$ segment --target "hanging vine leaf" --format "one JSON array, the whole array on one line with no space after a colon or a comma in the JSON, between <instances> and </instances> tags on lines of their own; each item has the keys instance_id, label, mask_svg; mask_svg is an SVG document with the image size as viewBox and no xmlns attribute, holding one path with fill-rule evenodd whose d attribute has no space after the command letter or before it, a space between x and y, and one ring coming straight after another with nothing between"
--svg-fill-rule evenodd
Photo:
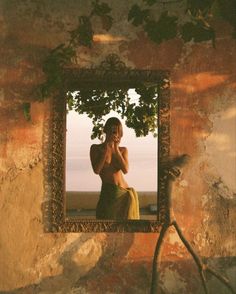
<instances>
[{"instance_id":1,"label":"hanging vine leaf","mask_svg":"<svg viewBox=\"0 0 236 294\"><path fill-rule=\"evenodd\" d=\"M68 92L67 95L67 113L71 110L73 110L75 106L75 101L73 96L71 92Z\"/></svg>"},{"instance_id":2,"label":"hanging vine leaf","mask_svg":"<svg viewBox=\"0 0 236 294\"><path fill-rule=\"evenodd\" d=\"M149 13L145 15L146 10L135 4L131 8L129 11L128 18L135 26L141 25L148 36L152 41L158 44L164 41L174 38L178 35L182 37L185 42L192 40L196 43L211 40L214 48L215 46L215 29L209 24L209 20L213 18L218 18L220 15L235 28L232 36L236 38L236 0L198 0L200 1L190 0L183 1L181 0L184 4L181 9L183 9L183 13L188 13L192 19L184 25L178 25L178 21L180 18L176 16L169 16L167 11L162 14L158 21L155 17L151 17ZM142 0L145 4L150 6L168 3L169 7L173 8L177 1L162 2L158 0ZM179 9L175 11L179 13ZM172 8L171 11L174 11Z\"/></svg>"},{"instance_id":3,"label":"hanging vine leaf","mask_svg":"<svg viewBox=\"0 0 236 294\"><path fill-rule=\"evenodd\" d=\"M153 21L155 20L149 21L147 22L144 28L148 35L151 40L159 44L164 41L167 40L174 38L177 34L177 17L175 16L169 16L167 11L166 11L161 14L161 15L158 21Z\"/></svg>"},{"instance_id":4,"label":"hanging vine leaf","mask_svg":"<svg viewBox=\"0 0 236 294\"><path fill-rule=\"evenodd\" d=\"M97 139L102 140L103 136L103 132L104 120L100 117L96 117L93 121L93 126L91 138L92 139L99 138Z\"/></svg>"},{"instance_id":5,"label":"hanging vine leaf","mask_svg":"<svg viewBox=\"0 0 236 294\"><path fill-rule=\"evenodd\" d=\"M143 24L144 21L147 20L147 19L149 15L149 10L147 9L141 10L141 8L136 4L132 6L128 14L128 21L132 21L132 23L134 26L138 26L142 24Z\"/></svg>"},{"instance_id":6,"label":"hanging vine leaf","mask_svg":"<svg viewBox=\"0 0 236 294\"><path fill-rule=\"evenodd\" d=\"M181 34L181 36L184 41L184 42L188 42L192 40L194 37L195 26L193 23L189 22L185 23L182 27Z\"/></svg>"},{"instance_id":7,"label":"hanging vine leaf","mask_svg":"<svg viewBox=\"0 0 236 294\"><path fill-rule=\"evenodd\" d=\"M71 46L67 46L64 44L60 44L60 45L50 52L43 65L43 70L47 75L51 75L53 73L57 72L61 69L66 65L70 63L72 58L75 54L75 50Z\"/></svg>"},{"instance_id":8,"label":"hanging vine leaf","mask_svg":"<svg viewBox=\"0 0 236 294\"><path fill-rule=\"evenodd\" d=\"M200 15L205 16L207 16L210 11L213 4L215 0L187 0L187 10L190 11L191 15L197 17Z\"/></svg>"},{"instance_id":9,"label":"hanging vine leaf","mask_svg":"<svg viewBox=\"0 0 236 294\"><path fill-rule=\"evenodd\" d=\"M93 8L91 13L94 14L98 15L99 16L110 13L112 9L110 8L108 4L103 2L104 3L99 3L99 1L97 0L95 1L93 1L92 4Z\"/></svg>"},{"instance_id":10,"label":"hanging vine leaf","mask_svg":"<svg viewBox=\"0 0 236 294\"><path fill-rule=\"evenodd\" d=\"M31 120L31 116L30 112L31 108L31 103L26 102L28 103L23 103L22 107L23 109L23 113L26 120L29 121Z\"/></svg>"},{"instance_id":11,"label":"hanging vine leaf","mask_svg":"<svg viewBox=\"0 0 236 294\"><path fill-rule=\"evenodd\" d=\"M144 30L152 41L158 44L164 41L174 38L178 35L186 42L193 40L195 42L201 42L211 40L215 47L215 30L207 23L210 15L216 6L222 17L235 28L234 35L236 38L236 0L186 0L182 11L188 11L193 20L182 25L178 25L178 17L174 15L169 15L167 11L163 12L159 19L151 18L150 9L144 9L135 3L128 12L128 20L135 26L142 26ZM68 99L68 110L74 109L79 113L86 113L92 119L94 124L93 137L101 137L102 117L112 110L116 111L120 114L122 118L126 118L126 125L134 129L137 136L141 136L151 132L156 136L156 129L157 89L147 88L140 86L136 90L140 96L139 101L139 105L132 103L128 94L128 90L100 91L91 90L86 92L81 90L75 98L72 94ZM100 17L104 29L109 30L113 23L113 19L110 15L111 9L107 3L102 3L98 0L92 2L91 13L87 16L80 16L78 25L74 30L70 31L70 40L65 44L61 44L50 52L43 65L43 70L47 80L39 86L39 93L38 100L42 101L46 97L58 90L63 82L62 79L63 68L72 63L76 56L76 51L79 46L86 46L91 48L93 44L93 35L94 33L91 20L94 15ZM144 5L150 6L162 3L158 0L143 0ZM26 104L23 108L26 119L30 118L30 105ZM172 5L171 0L167 3Z\"/></svg>"},{"instance_id":12,"label":"hanging vine leaf","mask_svg":"<svg viewBox=\"0 0 236 294\"><path fill-rule=\"evenodd\" d=\"M188 42L192 40L195 42L200 42L207 41L211 40L213 43L213 47L215 47L215 34L214 30L210 27L208 27L200 21L195 23L188 22L183 25L180 33L182 38L185 42Z\"/></svg>"},{"instance_id":13,"label":"hanging vine leaf","mask_svg":"<svg viewBox=\"0 0 236 294\"><path fill-rule=\"evenodd\" d=\"M85 46L91 48L93 43L93 35L94 33L92 27L91 21L89 17L87 16L80 16L79 19L79 24L77 28L76 29L69 32L70 34L71 39L70 42L74 46L78 46L80 45Z\"/></svg>"},{"instance_id":14,"label":"hanging vine leaf","mask_svg":"<svg viewBox=\"0 0 236 294\"><path fill-rule=\"evenodd\" d=\"M56 47L55 49L51 50L50 54L47 57L43 65L43 70L46 76L46 82L40 85L39 87L40 93L39 100L43 100L46 97L52 92L56 89L59 88L62 82L62 71L63 67L71 63L73 58L76 54L75 50L72 46L68 45L67 47L64 43Z\"/></svg>"},{"instance_id":15,"label":"hanging vine leaf","mask_svg":"<svg viewBox=\"0 0 236 294\"><path fill-rule=\"evenodd\" d=\"M98 1L93 1L92 4L93 8L91 12L91 16L94 15L100 16L103 28L104 29L108 31L112 26L113 22L113 18L109 15L108 15L111 11L112 10L107 3L99 3L99 1L97 0Z\"/></svg>"}]
</instances>

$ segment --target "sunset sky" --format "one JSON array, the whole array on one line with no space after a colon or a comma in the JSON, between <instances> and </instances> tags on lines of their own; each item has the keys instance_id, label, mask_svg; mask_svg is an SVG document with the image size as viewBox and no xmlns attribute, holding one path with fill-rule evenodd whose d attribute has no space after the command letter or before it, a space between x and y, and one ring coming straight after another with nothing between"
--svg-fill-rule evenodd
<instances>
[{"instance_id":1,"label":"sunset sky","mask_svg":"<svg viewBox=\"0 0 236 294\"><path fill-rule=\"evenodd\" d=\"M74 111L70 111L67 116L67 129L66 152L66 191L100 191L101 185L101 181L99 176L93 173L89 157L90 146L95 143L101 143L98 139L91 140L92 124L91 119L84 115L80 115ZM141 138L136 138L133 130L126 127L124 122L117 113L112 112L104 118L106 119L112 116L116 116L122 121L124 134L120 144L120 146L125 146L128 148L130 171L124 176L130 186L133 187L138 191L157 191L157 138L154 138L152 134Z\"/></svg>"}]
</instances>

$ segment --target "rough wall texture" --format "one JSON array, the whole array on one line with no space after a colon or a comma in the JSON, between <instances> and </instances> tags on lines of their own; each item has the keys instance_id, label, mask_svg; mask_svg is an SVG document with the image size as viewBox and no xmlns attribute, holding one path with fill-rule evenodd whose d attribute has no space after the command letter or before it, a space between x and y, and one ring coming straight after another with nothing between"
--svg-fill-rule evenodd
<instances>
[{"instance_id":1,"label":"rough wall texture","mask_svg":"<svg viewBox=\"0 0 236 294\"><path fill-rule=\"evenodd\" d=\"M30 123L23 118L22 101L32 101L34 86L42 80L41 64L49 49L54 47L68 38L67 31L73 28L79 15L87 13L90 1L34 1L0 0L1 48L0 93L0 247L0 293L148 293L151 276L151 263L157 234L44 234L43 229L41 205L43 201L42 136L44 116L47 110L47 103L32 103L32 119ZM235 148L236 142L236 42L230 38L231 28L224 24L220 23L215 49L208 43L184 45L180 40L171 40L158 46L150 42L141 31L135 29L126 21L127 4L119 1L108 1L113 5L115 21L108 40L98 35L93 49L80 49L78 53L78 66L89 66L98 63L109 53L117 53L131 66L141 69L169 69L172 74L171 123L171 151L173 155L188 153L192 159L174 188L174 207L176 218L188 239L200 255L206 258L213 267L226 275L235 288L236 263L235 254L235 218L236 202L235 194L236 158ZM202 288L195 265L174 231L170 229L162 251L161 286L165 293L204 293ZM207 278L211 293L228 293L224 286L209 275ZM97 33L104 33L97 19ZM133 1L127 1L131 6Z\"/></svg>"}]
</instances>

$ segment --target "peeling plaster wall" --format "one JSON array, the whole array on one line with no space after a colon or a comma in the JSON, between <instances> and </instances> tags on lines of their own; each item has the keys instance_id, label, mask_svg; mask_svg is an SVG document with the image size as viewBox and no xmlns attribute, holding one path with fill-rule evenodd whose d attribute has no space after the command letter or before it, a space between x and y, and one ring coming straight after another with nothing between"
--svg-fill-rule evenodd
<instances>
[{"instance_id":1,"label":"peeling plaster wall","mask_svg":"<svg viewBox=\"0 0 236 294\"><path fill-rule=\"evenodd\" d=\"M85 14L89 11L89 1L32 1L0 0L1 49L0 86L0 258L0 293L148 293L151 279L151 265L157 234L44 234L43 229L41 205L43 201L43 183L42 142L43 120L48 108L47 101L43 103L33 103L31 113L32 119L29 123L23 118L22 101L31 101L34 96L33 87L43 80L41 64L49 49L56 46L68 38L67 32L75 26L78 15ZM174 186L173 194L175 216L184 233L199 254L204 257L217 270L225 274L236 289L235 229L236 193L235 181L236 173L235 135L236 121L236 42L230 38L231 28L223 23L218 23L216 50L208 43L184 45L180 40L171 40L159 45L151 43L140 30L133 27L126 21L127 3L108 1L114 8L113 15L116 21L112 29L109 33L114 40L103 41L98 35L93 49L79 49L78 54L78 66L87 67L100 62L110 52L118 54L128 65L141 69L167 69L171 71L172 78L171 109L171 153L175 155L187 153L191 156L191 160ZM204 293L202 288L195 265L174 230L170 229L162 249L161 286L165 293ZM207 282L212 293L227 293L227 289L209 275ZM98 33L104 33L97 18L96 28ZM127 1L130 6L136 1Z\"/></svg>"}]
</instances>

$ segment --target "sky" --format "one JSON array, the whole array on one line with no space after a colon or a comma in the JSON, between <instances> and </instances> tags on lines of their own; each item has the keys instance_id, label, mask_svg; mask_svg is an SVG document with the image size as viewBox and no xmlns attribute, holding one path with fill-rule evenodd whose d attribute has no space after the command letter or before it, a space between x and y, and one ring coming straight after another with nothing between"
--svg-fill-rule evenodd
<instances>
[{"instance_id":1,"label":"sky","mask_svg":"<svg viewBox=\"0 0 236 294\"><path fill-rule=\"evenodd\" d=\"M74 111L70 111L67 115L66 149L66 191L100 191L101 185L101 178L93 172L89 156L89 151L92 144L98 144L101 142L97 139L91 140L90 138L92 130L92 120L85 115L78 114ZM129 172L124 176L129 186L134 188L138 191L157 191L157 138L154 138L152 134L137 139L133 130L125 126L125 121L121 119L117 113L112 112L103 118L106 119L112 116L118 117L122 123L124 133L120 145L128 148L129 162Z\"/></svg>"}]
</instances>

